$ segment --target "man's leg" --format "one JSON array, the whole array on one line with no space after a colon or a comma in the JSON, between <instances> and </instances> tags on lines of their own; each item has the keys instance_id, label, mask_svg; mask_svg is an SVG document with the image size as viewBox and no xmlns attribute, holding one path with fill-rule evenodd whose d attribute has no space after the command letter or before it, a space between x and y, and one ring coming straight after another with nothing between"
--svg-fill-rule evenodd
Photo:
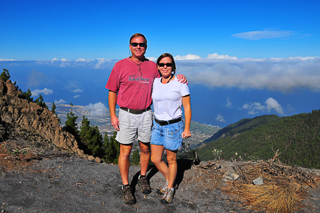
<instances>
[{"instance_id":1,"label":"man's leg","mask_svg":"<svg viewBox=\"0 0 320 213\"><path fill-rule=\"evenodd\" d=\"M149 165L150 157L150 143L143 143L139 141L140 148L141 152L140 157L140 165L141 165L139 178L138 179L138 183L141 188L143 194L148 194L152 191L151 190L148 179L147 180L146 173Z\"/></svg>"},{"instance_id":2,"label":"man's leg","mask_svg":"<svg viewBox=\"0 0 320 213\"><path fill-rule=\"evenodd\" d=\"M129 171L130 159L130 155L133 144L126 145L122 144L120 144L120 153L118 161L118 164L122 180L124 186L129 184L128 177Z\"/></svg>"},{"instance_id":3,"label":"man's leg","mask_svg":"<svg viewBox=\"0 0 320 213\"><path fill-rule=\"evenodd\" d=\"M148 169L149 164L150 160L150 143L143 143L139 141L140 149L141 150L140 159L141 170L140 173L141 175L145 176Z\"/></svg>"},{"instance_id":4,"label":"man's leg","mask_svg":"<svg viewBox=\"0 0 320 213\"><path fill-rule=\"evenodd\" d=\"M122 144L120 144L120 153L118 161L118 164L122 180L123 184L122 189L122 196L126 204L127 204L131 205L136 203L136 201L132 193L131 187L130 187L128 179L129 169L130 162L129 160L130 154L132 147L133 144L126 145Z\"/></svg>"}]
</instances>

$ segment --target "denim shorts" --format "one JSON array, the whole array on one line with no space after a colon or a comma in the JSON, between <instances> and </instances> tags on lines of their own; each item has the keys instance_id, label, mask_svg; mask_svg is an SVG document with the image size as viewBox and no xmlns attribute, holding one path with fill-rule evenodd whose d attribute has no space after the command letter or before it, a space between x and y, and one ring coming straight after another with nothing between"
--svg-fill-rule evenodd
<instances>
[{"instance_id":1,"label":"denim shorts","mask_svg":"<svg viewBox=\"0 0 320 213\"><path fill-rule=\"evenodd\" d=\"M161 145L165 147L163 148L173 151L178 150L181 145L182 145L183 139L181 135L184 129L184 125L183 121L182 121L172 124L162 126L157 123L157 122L153 121L153 124L151 137L151 141L150 143L154 145Z\"/></svg>"}]
</instances>

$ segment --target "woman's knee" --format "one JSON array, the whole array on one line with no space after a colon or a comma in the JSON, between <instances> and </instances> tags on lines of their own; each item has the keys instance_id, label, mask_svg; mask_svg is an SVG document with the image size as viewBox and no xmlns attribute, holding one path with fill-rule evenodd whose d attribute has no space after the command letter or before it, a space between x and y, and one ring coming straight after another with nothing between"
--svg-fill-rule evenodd
<instances>
[{"instance_id":1,"label":"woman's knee","mask_svg":"<svg viewBox=\"0 0 320 213\"><path fill-rule=\"evenodd\" d=\"M167 152L167 160L168 164L172 164L170 165L175 164L177 164L176 158L176 154L169 154L169 156Z\"/></svg>"},{"instance_id":2,"label":"woman's knee","mask_svg":"<svg viewBox=\"0 0 320 213\"><path fill-rule=\"evenodd\" d=\"M156 156L151 155L151 162L155 164L161 163L162 160L160 156L160 158Z\"/></svg>"}]
</instances>

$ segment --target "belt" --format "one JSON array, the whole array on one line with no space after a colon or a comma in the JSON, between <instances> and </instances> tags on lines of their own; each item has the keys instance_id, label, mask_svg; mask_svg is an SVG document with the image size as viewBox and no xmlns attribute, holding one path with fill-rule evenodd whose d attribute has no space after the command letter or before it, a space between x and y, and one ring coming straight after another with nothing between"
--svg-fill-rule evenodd
<instances>
[{"instance_id":1,"label":"belt","mask_svg":"<svg viewBox=\"0 0 320 213\"><path fill-rule=\"evenodd\" d=\"M151 110L151 109L149 106L147 109L139 110L134 110L123 107L121 107L119 108L130 113L135 114L141 114L146 111Z\"/></svg>"},{"instance_id":2,"label":"belt","mask_svg":"<svg viewBox=\"0 0 320 213\"><path fill-rule=\"evenodd\" d=\"M160 125L162 126L170 124L176 123L180 121L181 121L181 117L179 117L179 118L171 120L166 121L158 120L155 118L155 122L156 122Z\"/></svg>"}]
</instances>

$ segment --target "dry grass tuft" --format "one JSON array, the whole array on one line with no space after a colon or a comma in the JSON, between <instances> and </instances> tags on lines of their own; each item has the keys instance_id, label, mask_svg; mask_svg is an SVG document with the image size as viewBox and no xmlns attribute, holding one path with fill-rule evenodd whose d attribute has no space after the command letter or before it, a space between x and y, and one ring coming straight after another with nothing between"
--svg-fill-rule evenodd
<instances>
[{"instance_id":1,"label":"dry grass tuft","mask_svg":"<svg viewBox=\"0 0 320 213\"><path fill-rule=\"evenodd\" d=\"M319 183L319 176L304 171L299 168L297 168L276 163L272 161L264 162L262 161L258 163L244 163L233 168L240 176L239 180L232 182L228 182L226 186L221 189L229 195L235 195L240 200L244 202L247 207L251 207L259 211L286 213L297 211L305 205L302 201L306 198L308 188L317 188ZM260 186L252 184L252 181L260 176L263 178L264 184Z\"/></svg>"},{"instance_id":2,"label":"dry grass tuft","mask_svg":"<svg viewBox=\"0 0 320 213\"><path fill-rule=\"evenodd\" d=\"M308 209L312 212L312 207L306 202L306 198L309 196L308 191L310 189L319 188L320 178L317 172L303 168L284 165L279 162L275 162L273 158L272 160L266 161L238 162L229 163L223 161L194 166L193 169L198 172L192 178L196 180L197 188L202 190L206 189L213 190L220 190L226 194L232 199L241 203L245 208L265 212L273 212L284 213L297 212L303 209ZM223 174L228 171L236 172L239 176L239 178L233 181L225 182L223 180ZM259 177L262 177L263 181L263 185L259 186L253 184L253 181Z\"/></svg>"},{"instance_id":3,"label":"dry grass tuft","mask_svg":"<svg viewBox=\"0 0 320 213\"><path fill-rule=\"evenodd\" d=\"M248 184L244 184L236 190L239 197L246 201L246 205L251 206L256 209L264 209L270 212L285 213L289 213L299 209L297 204L301 202L304 198L305 194L300 185L296 183L292 183L288 185L278 185L280 186L273 185L269 185L257 186Z\"/></svg>"}]
</instances>

